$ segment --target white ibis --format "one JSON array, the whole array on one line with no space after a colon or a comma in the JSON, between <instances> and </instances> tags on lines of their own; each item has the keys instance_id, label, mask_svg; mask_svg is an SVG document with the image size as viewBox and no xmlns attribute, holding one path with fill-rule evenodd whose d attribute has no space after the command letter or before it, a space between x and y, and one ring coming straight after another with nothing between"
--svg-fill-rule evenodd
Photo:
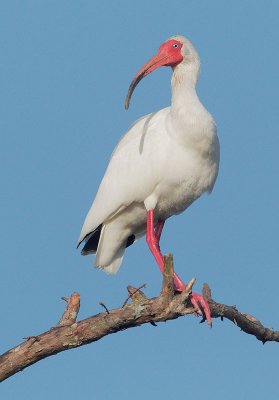
<instances>
[{"instance_id":1,"label":"white ibis","mask_svg":"<svg viewBox=\"0 0 279 400\"><path fill-rule=\"evenodd\" d=\"M171 82L172 86L172 101L171 106L145 116L136 121L121 140L114 151L93 203L84 222L78 243L85 242L82 255L95 254L95 266L110 274L115 274L120 267L126 248L145 234L147 243L161 271L164 269L164 260L159 246L159 242L165 220L171 216L182 212L204 193L212 191L218 173L219 161L219 144L214 121L211 115L200 102L195 89L200 67L199 56L189 40L181 36L173 36L161 45L157 54L144 65L135 76L128 90L125 106L128 110L131 96L136 86L142 78L161 66L170 66L173 70ZM207 321L211 324L210 310L208 304L200 294L191 293L191 302L200 312L204 311ZM174 283L176 291L183 291L185 285L175 272Z\"/></svg>"}]
</instances>

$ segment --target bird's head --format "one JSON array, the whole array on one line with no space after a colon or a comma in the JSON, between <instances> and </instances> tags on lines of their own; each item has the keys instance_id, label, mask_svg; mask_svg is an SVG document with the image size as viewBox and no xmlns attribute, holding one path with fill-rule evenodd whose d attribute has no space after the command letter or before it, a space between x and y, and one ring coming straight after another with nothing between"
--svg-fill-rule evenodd
<instances>
[{"instance_id":1,"label":"bird's head","mask_svg":"<svg viewBox=\"0 0 279 400\"><path fill-rule=\"evenodd\" d=\"M189 40L182 36L173 36L161 45L156 55L151 58L137 73L133 79L130 85L126 98L125 104L125 108L128 109L129 107L131 97L134 90L137 85L144 77L152 72L156 69L162 66L169 66L173 68L180 64L185 62L190 61L193 56L196 57L197 53L191 44Z\"/></svg>"}]
</instances>

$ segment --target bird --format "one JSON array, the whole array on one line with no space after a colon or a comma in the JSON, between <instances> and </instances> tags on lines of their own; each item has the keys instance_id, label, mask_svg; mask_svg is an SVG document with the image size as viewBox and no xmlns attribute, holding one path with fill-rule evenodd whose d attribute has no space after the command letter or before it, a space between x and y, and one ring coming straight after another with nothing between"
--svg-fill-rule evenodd
<instances>
[{"instance_id":1,"label":"bird","mask_svg":"<svg viewBox=\"0 0 279 400\"><path fill-rule=\"evenodd\" d=\"M200 101L196 91L196 84L199 76L200 66L199 55L188 38L176 35L163 42L158 51L135 75L128 90L124 107L128 110L133 92L139 82L150 73L162 66L171 67L173 72L171 77L172 97L170 106L141 117L127 131L114 150L92 205L85 219L78 241L78 246L83 242L82 255L95 254L95 266L109 274L115 274L121 265L126 248L145 235L147 243L162 273L164 269L164 258L161 252L159 243L165 221L170 217L184 211L205 192L211 193L218 174L220 154L220 148L215 121ZM211 317L209 305L201 295L192 292L190 299L192 304L206 319L211 326ZM174 287L177 292L182 292L186 286L174 271Z\"/></svg>"}]
</instances>

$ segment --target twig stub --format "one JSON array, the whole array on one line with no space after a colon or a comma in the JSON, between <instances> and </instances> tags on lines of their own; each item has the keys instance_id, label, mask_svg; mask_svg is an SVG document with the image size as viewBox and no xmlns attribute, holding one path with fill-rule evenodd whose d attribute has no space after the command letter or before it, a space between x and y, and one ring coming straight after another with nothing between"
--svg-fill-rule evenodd
<instances>
[{"instance_id":1,"label":"twig stub","mask_svg":"<svg viewBox=\"0 0 279 400\"><path fill-rule=\"evenodd\" d=\"M100 304L106 311L108 315L110 313L109 310L103 302L99 302L99 306Z\"/></svg>"},{"instance_id":2,"label":"twig stub","mask_svg":"<svg viewBox=\"0 0 279 400\"><path fill-rule=\"evenodd\" d=\"M163 282L162 286L161 295L169 300L173 299L174 293L174 275L173 256L170 254L168 254L164 256L164 265Z\"/></svg>"},{"instance_id":3,"label":"twig stub","mask_svg":"<svg viewBox=\"0 0 279 400\"><path fill-rule=\"evenodd\" d=\"M71 298L63 297L62 298L63 300L67 302L67 306L60 320L56 326L57 327L71 325L76 322L76 319L79 311L80 305L80 297L79 293L75 292L69 297Z\"/></svg>"},{"instance_id":4,"label":"twig stub","mask_svg":"<svg viewBox=\"0 0 279 400\"><path fill-rule=\"evenodd\" d=\"M124 308L130 299L131 299L133 303L140 303L146 301L147 297L144 294L140 289L145 288L146 286L146 284L144 284L139 287L140 288L135 288L129 285L127 288L129 295L122 305L122 308Z\"/></svg>"}]
</instances>

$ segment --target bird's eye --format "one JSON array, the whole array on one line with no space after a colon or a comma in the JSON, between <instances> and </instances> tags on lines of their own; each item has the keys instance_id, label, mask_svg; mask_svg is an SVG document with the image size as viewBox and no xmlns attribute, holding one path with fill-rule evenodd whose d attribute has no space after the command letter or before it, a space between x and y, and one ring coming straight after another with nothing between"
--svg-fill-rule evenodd
<instances>
[{"instance_id":1,"label":"bird's eye","mask_svg":"<svg viewBox=\"0 0 279 400\"><path fill-rule=\"evenodd\" d=\"M173 48L178 48L178 44L174 43L176 44L173 44Z\"/></svg>"}]
</instances>

